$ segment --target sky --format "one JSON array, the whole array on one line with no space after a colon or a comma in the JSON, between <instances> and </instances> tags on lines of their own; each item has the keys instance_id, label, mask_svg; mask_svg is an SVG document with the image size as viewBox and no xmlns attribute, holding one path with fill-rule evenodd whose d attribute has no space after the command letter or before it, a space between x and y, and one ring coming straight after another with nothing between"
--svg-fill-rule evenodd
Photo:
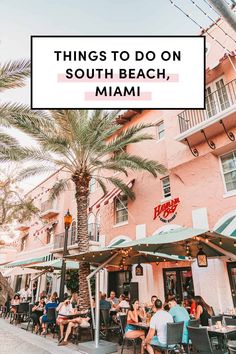
<instances>
[{"instance_id":1,"label":"sky","mask_svg":"<svg viewBox=\"0 0 236 354\"><path fill-rule=\"evenodd\" d=\"M80 35L135 35L183 35L199 34L199 28L194 24L167 0L70 0L0 0L0 12L1 16L0 27L0 63L15 59L30 58L30 35L47 35L52 34L63 35L67 34ZM200 24L204 27L210 26L211 21L193 5L192 0L174 0L174 2L195 19ZM29 104L30 95L29 84L27 84L25 88L5 91L0 97L0 102L7 101L14 101ZM218 18L216 13L212 11L204 0L196 0L194 1L214 19ZM31 187L42 179L37 177L26 183L25 186ZM17 133L17 135L22 142L31 143L23 135Z\"/></svg>"}]
</instances>

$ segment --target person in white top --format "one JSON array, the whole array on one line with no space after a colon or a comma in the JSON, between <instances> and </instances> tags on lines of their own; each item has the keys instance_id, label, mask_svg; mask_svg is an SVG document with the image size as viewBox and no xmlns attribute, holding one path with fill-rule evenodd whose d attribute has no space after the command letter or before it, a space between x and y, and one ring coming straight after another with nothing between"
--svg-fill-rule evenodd
<instances>
[{"instance_id":1,"label":"person in white top","mask_svg":"<svg viewBox=\"0 0 236 354\"><path fill-rule=\"evenodd\" d=\"M152 346L152 345L160 347L165 347L167 343L167 323L174 323L173 318L170 313L166 312L168 311L163 310L163 305L161 299L156 299L155 304L156 312L151 319L150 324L150 328L146 338L145 339L143 343L144 347L148 352L150 354L154 354L154 350ZM155 353L161 353L161 351L157 351L155 348Z\"/></svg>"},{"instance_id":2,"label":"person in white top","mask_svg":"<svg viewBox=\"0 0 236 354\"><path fill-rule=\"evenodd\" d=\"M58 307L57 306L58 316L56 322L59 325L60 329L60 336L61 336L58 344L59 346L63 346L68 344L68 338L72 330L79 325L84 321L89 321L89 317L85 318L81 318L78 311L72 307L71 299L68 297L64 302L60 303ZM68 315L78 315L78 317L70 319L66 316L70 316ZM64 325L68 325L66 330L65 337L64 336Z\"/></svg>"},{"instance_id":3,"label":"person in white top","mask_svg":"<svg viewBox=\"0 0 236 354\"><path fill-rule=\"evenodd\" d=\"M23 287L18 293L19 294L22 301L27 300L30 296L31 298L31 290L30 290L28 285L26 285L24 289Z\"/></svg>"}]
</instances>

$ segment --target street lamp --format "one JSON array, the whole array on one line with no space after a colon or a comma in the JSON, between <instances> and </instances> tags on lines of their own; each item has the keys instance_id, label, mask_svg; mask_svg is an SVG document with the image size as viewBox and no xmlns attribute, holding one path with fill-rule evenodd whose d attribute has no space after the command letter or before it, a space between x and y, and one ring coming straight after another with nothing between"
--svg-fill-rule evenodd
<instances>
[{"instance_id":1,"label":"street lamp","mask_svg":"<svg viewBox=\"0 0 236 354\"><path fill-rule=\"evenodd\" d=\"M69 208L68 210L64 217L64 222L65 232L64 243L63 256L62 261L61 276L60 289L59 298L61 302L63 301L64 293L65 282L66 268L65 256L68 254L67 248L68 238L68 233L70 226L72 222L72 216L69 211Z\"/></svg>"}]
</instances>

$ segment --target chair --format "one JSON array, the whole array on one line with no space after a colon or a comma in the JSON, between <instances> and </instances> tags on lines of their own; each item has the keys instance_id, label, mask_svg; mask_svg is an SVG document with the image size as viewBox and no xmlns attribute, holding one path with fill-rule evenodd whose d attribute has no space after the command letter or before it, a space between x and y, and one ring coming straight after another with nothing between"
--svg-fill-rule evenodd
<instances>
[{"instance_id":1,"label":"chair","mask_svg":"<svg viewBox=\"0 0 236 354\"><path fill-rule=\"evenodd\" d=\"M236 341L229 341L228 344L228 348L229 354L236 354Z\"/></svg>"},{"instance_id":2,"label":"chair","mask_svg":"<svg viewBox=\"0 0 236 354\"><path fill-rule=\"evenodd\" d=\"M32 309L35 305L31 303L30 305L29 303L29 316L28 323L26 328L27 332L31 326L31 332L33 333L34 328L33 327L33 321L31 317L32 311Z\"/></svg>"},{"instance_id":3,"label":"chair","mask_svg":"<svg viewBox=\"0 0 236 354\"><path fill-rule=\"evenodd\" d=\"M20 322L25 320L25 317L26 315L28 319L29 313L29 303L27 302L24 303L24 302L19 304L18 310L15 317L15 324L20 323Z\"/></svg>"},{"instance_id":4,"label":"chair","mask_svg":"<svg viewBox=\"0 0 236 354\"><path fill-rule=\"evenodd\" d=\"M134 354L136 354L137 344L137 343L136 339L131 339L126 337L125 334L125 330L127 323L127 315L125 314L119 314L119 321L120 327L121 341L122 339L121 346L121 353L119 354L123 354L123 353L125 342L129 342L133 344L134 352Z\"/></svg>"},{"instance_id":5,"label":"chair","mask_svg":"<svg viewBox=\"0 0 236 354\"><path fill-rule=\"evenodd\" d=\"M75 344L77 345L79 341L80 338L81 340L81 336L82 332L85 332L90 334L92 342L93 340L93 329L92 322L91 318L89 322L90 326L91 327L82 327L79 325L78 325L75 336Z\"/></svg>"},{"instance_id":6,"label":"chair","mask_svg":"<svg viewBox=\"0 0 236 354\"><path fill-rule=\"evenodd\" d=\"M167 343L165 347L153 346L153 347L158 349L158 350L163 352L167 354L173 351L178 349L180 350L182 346L182 340L183 334L184 322L177 322L175 323L167 323Z\"/></svg>"},{"instance_id":7,"label":"chair","mask_svg":"<svg viewBox=\"0 0 236 354\"><path fill-rule=\"evenodd\" d=\"M211 317L212 325L217 325L215 324L219 321L222 322L223 318L223 316L221 315L216 315L218 316L213 316Z\"/></svg>"},{"instance_id":8,"label":"chair","mask_svg":"<svg viewBox=\"0 0 236 354\"><path fill-rule=\"evenodd\" d=\"M101 308L100 313L101 331L103 332L104 330L105 334L106 339L107 338L110 331L112 331L119 330L120 326L117 324L112 322L110 315L110 310L108 309L102 309Z\"/></svg>"},{"instance_id":9,"label":"chair","mask_svg":"<svg viewBox=\"0 0 236 354\"><path fill-rule=\"evenodd\" d=\"M236 326L236 319L231 317L224 317L225 324L228 326Z\"/></svg>"},{"instance_id":10,"label":"chair","mask_svg":"<svg viewBox=\"0 0 236 354\"><path fill-rule=\"evenodd\" d=\"M213 349L207 330L207 328L204 328L188 327L189 333L189 337L192 343L192 345L194 349L194 353L203 354L225 354L225 351L223 351L219 349Z\"/></svg>"},{"instance_id":11,"label":"chair","mask_svg":"<svg viewBox=\"0 0 236 354\"><path fill-rule=\"evenodd\" d=\"M200 320L198 319L190 319L188 325L190 327L195 327L195 328L200 326Z\"/></svg>"},{"instance_id":12,"label":"chair","mask_svg":"<svg viewBox=\"0 0 236 354\"><path fill-rule=\"evenodd\" d=\"M53 333L55 332L56 322L56 317L57 317L56 313L56 309L54 308L49 308L47 311L47 329L44 335L45 339L46 338L46 334L48 333L49 326L50 328Z\"/></svg>"}]
</instances>

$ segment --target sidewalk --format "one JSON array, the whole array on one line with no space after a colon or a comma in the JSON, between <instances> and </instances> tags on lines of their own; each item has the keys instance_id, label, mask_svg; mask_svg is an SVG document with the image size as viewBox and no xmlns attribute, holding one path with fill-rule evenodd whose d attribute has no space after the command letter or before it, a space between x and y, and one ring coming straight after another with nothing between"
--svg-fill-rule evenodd
<instances>
[{"instance_id":1,"label":"sidewalk","mask_svg":"<svg viewBox=\"0 0 236 354\"><path fill-rule=\"evenodd\" d=\"M3 354L64 354L62 353L72 354L79 353L76 345L70 344L65 347L61 347L57 345L57 339L47 338L42 337L38 335L33 334L14 325L10 325L6 320L0 318L0 353Z\"/></svg>"}]
</instances>

